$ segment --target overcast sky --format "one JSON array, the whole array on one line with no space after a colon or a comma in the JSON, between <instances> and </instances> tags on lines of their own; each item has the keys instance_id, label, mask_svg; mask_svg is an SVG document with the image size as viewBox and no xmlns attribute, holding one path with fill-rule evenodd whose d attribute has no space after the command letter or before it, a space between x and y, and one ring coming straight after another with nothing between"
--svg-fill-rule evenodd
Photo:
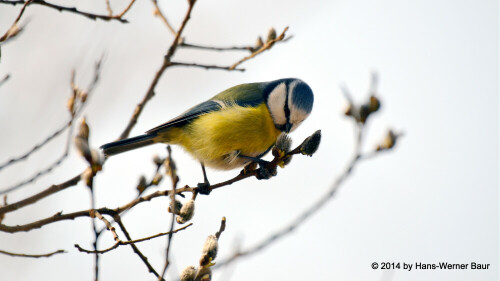
<instances>
[{"instance_id":1,"label":"overcast sky","mask_svg":"<svg viewBox=\"0 0 500 281\"><path fill-rule=\"evenodd\" d=\"M173 237L172 266L167 274L170 279L186 266L197 264L205 237L218 229L221 216L227 216L227 227L220 240L220 260L232 253L238 244L243 250L254 245L294 219L325 193L352 156L354 145L354 125L343 114L346 104L339 87L342 82L351 90L355 99L361 101L366 97L372 70L380 76L379 91L382 107L367 126L364 150L371 151L389 127L405 133L394 150L359 164L332 201L292 233L261 252L214 274L215 280L498 280L499 272L499 134L498 1L362 1L264 1L198 0L184 34L188 42L218 46L253 44L258 35L265 35L270 26L280 31L288 25L293 39L242 65L247 70L243 73L212 70L173 68L166 71L156 88L156 95L147 106L131 134L138 135L231 86L242 83L297 77L307 82L315 93L315 104L311 116L291 135L296 145L318 128L324 133L320 148L314 157L297 157L273 179L266 181L251 179L214 191L210 196L197 198L193 227ZM23 153L67 120L65 104L70 94L69 81L72 68L76 69L78 84L83 88L90 83L94 63L105 53L101 79L84 113L91 128L90 145L97 147L116 138L120 134L158 69L172 37L160 20L152 16L153 6L149 1L138 1L126 16L130 23L93 21L71 13L63 13L41 6L29 6L21 22L27 22L26 30L16 39L2 47L0 78L9 72L11 79L0 88L0 163ZM72 245L77 244L90 248L93 235L89 218L80 218L24 233L12 234L0 233L0 249L15 252L42 253L64 248L68 253L45 259L23 259L0 255L0 280L91 280L93 276L93 256L78 252ZM152 154L165 155L164 145L156 145L111 158L95 181L98 207L117 207L135 197L135 186L140 175L153 174ZM9 213L3 223L10 225L22 224L50 216L59 211L70 212L90 208L87 187L80 184L17 212ZM169 230L169 217L166 211L169 199L163 198L140 205L123 219L134 239ZM101 280L153 280L153 276L128 246L101 256ZM27 160L0 171L0 189L31 176L62 153L66 137L61 137ZM85 168L85 161L72 151L69 159L53 173L9 195L9 202L14 202L74 176ZM370 268L373 262L490 264L489 270L396 270L391 272ZM221 53L179 49L176 59L188 62L228 65L245 55L237 52ZM172 152L179 169L180 185L193 185L202 180L199 164L177 146ZM138 245L156 269L164 264L165 238ZM187 6L185 1L159 1L163 10L175 26L179 26ZM7 30L22 6L0 5L0 34ZM59 1L66 6L76 5L84 11L106 12L105 1ZM239 171L220 172L208 169L208 176L212 183L228 179ZM109 232L100 241L100 249L114 243ZM116 12L126 4L111 1ZM160 189L170 188L169 181L164 181Z\"/></svg>"}]
</instances>

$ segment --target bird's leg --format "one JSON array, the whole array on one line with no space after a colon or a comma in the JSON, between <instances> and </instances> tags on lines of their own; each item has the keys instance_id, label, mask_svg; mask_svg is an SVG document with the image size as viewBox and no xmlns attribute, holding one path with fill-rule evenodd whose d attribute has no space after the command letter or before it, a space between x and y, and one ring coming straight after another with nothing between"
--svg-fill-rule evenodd
<instances>
[{"instance_id":1,"label":"bird's leg","mask_svg":"<svg viewBox=\"0 0 500 281\"><path fill-rule=\"evenodd\" d=\"M277 175L277 170L275 166L270 165L269 166L270 162L259 158L239 154L238 157L239 157L251 160L259 165L259 169L257 169L257 173L256 178L260 180L263 179L268 179L272 177Z\"/></svg>"},{"instance_id":2,"label":"bird's leg","mask_svg":"<svg viewBox=\"0 0 500 281\"><path fill-rule=\"evenodd\" d=\"M200 162L204 178L204 182L202 183L198 183L197 186L198 190L197 188L199 194L208 195L209 195L211 191L209 187L210 187L210 184L207 177L205 168L204 164Z\"/></svg>"}]
</instances>

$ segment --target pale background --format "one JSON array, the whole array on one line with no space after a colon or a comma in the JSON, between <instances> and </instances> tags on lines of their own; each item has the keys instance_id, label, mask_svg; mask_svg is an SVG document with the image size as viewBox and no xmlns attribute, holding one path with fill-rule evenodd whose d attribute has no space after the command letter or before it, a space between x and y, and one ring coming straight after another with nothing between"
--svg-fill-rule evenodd
<instances>
[{"instance_id":1,"label":"pale background","mask_svg":"<svg viewBox=\"0 0 500 281\"><path fill-rule=\"evenodd\" d=\"M244 73L177 68L167 69L156 89L157 94L147 106L132 134L136 135L173 117L193 105L235 84L296 76L308 82L315 94L315 106L312 115L292 136L296 144L317 129L323 129L323 142L313 158L299 157L270 181L247 180L221 189L197 200L193 227L173 237L173 265L167 274L170 279L186 266L197 263L205 237L217 230L221 216L227 216L227 228L220 241L220 257L228 256L239 242L244 250L292 220L326 191L351 156L354 143L353 123L342 115L346 103L337 85L345 81L357 99L363 99L369 86L370 71L377 70L380 76L381 109L369 124L365 150L371 149L389 127L406 132L394 151L360 164L333 200L294 232L261 252L214 274L217 280L499 280L499 198L498 5L497 1L265 1L199 0L184 34L189 42L222 46L252 44L257 35L265 35L272 25L280 32L287 25L294 38L242 66L248 69ZM135 105L140 101L158 68L172 38L160 20L152 16L153 6L149 1L138 1L126 16L131 23L92 21L80 16L33 5L28 8L22 22L29 20L26 30L15 40L2 47L0 78L9 72L12 78L0 88L0 162L21 154L63 123L67 117L65 103L70 94L69 81L71 69L76 67L78 84L85 88L93 72L93 64L102 54L106 54L101 80L84 113L91 127L91 144L95 147L115 139L126 125ZM24 259L0 255L0 280L93 280L93 256L78 252L72 245L76 243L89 247L93 237L89 218L79 218L24 233L12 234L0 233L0 250L38 254L63 248L69 253L46 259ZM139 174L150 176L153 170L151 158L154 153L164 153L164 146L159 145L111 158L95 181L98 206L116 207L133 199ZM25 223L52 215L58 211L68 212L90 208L87 188L80 184L20 211L8 214L4 222L9 225ZM101 256L101 280L154 280L153 276L128 246ZM168 230L167 197L137 206L124 220L134 239ZM60 137L30 159L0 172L0 188L30 176L62 153L65 137ZM392 275L370 268L373 261L404 262L491 263L491 269L480 271L464 270L396 271ZM10 195L10 203L63 181L83 170L85 162L73 152L69 160L52 174ZM239 59L243 54L179 50L176 59L227 65ZM201 172L197 163L179 148L174 149L182 185L201 182ZM158 270L163 266L165 238L138 245ZM160 1L162 8L174 25L178 26L187 6L185 1ZM0 5L0 29L3 33L16 17L21 6ZM59 1L66 6L76 5L83 10L106 13L105 1ZM209 170L209 178L213 183L233 177L238 171L220 172ZM104 248L114 243L107 233L98 246ZM114 11L120 11L129 1L113 1ZM164 180L161 189L170 188L169 182Z\"/></svg>"}]
</instances>

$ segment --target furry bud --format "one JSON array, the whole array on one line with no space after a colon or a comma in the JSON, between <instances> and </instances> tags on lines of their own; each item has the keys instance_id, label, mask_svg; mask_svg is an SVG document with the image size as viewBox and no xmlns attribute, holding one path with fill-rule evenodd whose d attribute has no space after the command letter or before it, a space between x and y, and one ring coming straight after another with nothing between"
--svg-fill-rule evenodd
<instances>
[{"instance_id":1,"label":"furry bud","mask_svg":"<svg viewBox=\"0 0 500 281\"><path fill-rule=\"evenodd\" d=\"M194 214L194 206L195 208L194 200L190 199L192 200L188 200L182 207L179 212L178 216L176 220L179 224L182 224L192 219L192 218Z\"/></svg>"},{"instance_id":2,"label":"furry bud","mask_svg":"<svg viewBox=\"0 0 500 281\"><path fill-rule=\"evenodd\" d=\"M170 202L170 204L168 208L168 212L173 213L178 215L179 214L181 209L182 209L183 205L179 200L175 200L174 203Z\"/></svg>"},{"instance_id":3,"label":"furry bud","mask_svg":"<svg viewBox=\"0 0 500 281\"><path fill-rule=\"evenodd\" d=\"M210 262L216 258L218 250L218 240L216 236L214 235L209 235L206 240L202 250L202 257L200 260L200 266L206 266L210 264Z\"/></svg>"},{"instance_id":4,"label":"furry bud","mask_svg":"<svg viewBox=\"0 0 500 281\"><path fill-rule=\"evenodd\" d=\"M304 141L301 145L300 148L301 153L305 155L312 156L317 150L319 146L321 139L321 130L317 130L317 131L307 138Z\"/></svg>"},{"instance_id":5,"label":"furry bud","mask_svg":"<svg viewBox=\"0 0 500 281\"><path fill-rule=\"evenodd\" d=\"M267 37L266 42L269 42L276 39L277 36L276 31L274 28L271 28L268 32L268 33Z\"/></svg>"},{"instance_id":6,"label":"furry bud","mask_svg":"<svg viewBox=\"0 0 500 281\"><path fill-rule=\"evenodd\" d=\"M180 275L180 281L194 281L196 276L196 270L194 266L189 266L185 268L184 269Z\"/></svg>"}]
</instances>

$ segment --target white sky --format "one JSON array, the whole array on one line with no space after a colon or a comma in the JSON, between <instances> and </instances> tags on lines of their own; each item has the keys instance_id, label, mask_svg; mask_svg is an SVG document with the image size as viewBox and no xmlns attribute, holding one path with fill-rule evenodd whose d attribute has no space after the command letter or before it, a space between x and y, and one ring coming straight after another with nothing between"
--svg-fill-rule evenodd
<instances>
[{"instance_id":1,"label":"white sky","mask_svg":"<svg viewBox=\"0 0 500 281\"><path fill-rule=\"evenodd\" d=\"M197 264L205 237L218 229L220 218L226 215L228 222L220 242L220 258L229 255L238 242L245 250L292 220L324 193L349 160L354 144L353 124L341 115L346 105L338 86L344 82L359 101L365 97L371 70L379 72L382 109L368 125L365 150L371 149L390 126L405 133L394 151L360 164L332 201L293 233L256 255L242 260L229 270L215 272L215 280L386 280L383 271L370 269L372 262L489 263L491 270L430 270L394 271L392 280L499 280L499 239L498 61L498 1L237 1L198 1L185 33L187 42L221 46L252 44L257 35L265 35L272 25L280 32L287 25L294 38L242 66L248 70L244 73L175 68L167 70L156 89L156 96L147 106L132 134L136 135L169 119L196 103L209 98L223 89L240 83L271 80L284 77L299 77L308 83L316 94L313 115L292 136L296 144L319 128L323 133L323 143L313 158L295 157L290 165L269 181L249 180L225 187L197 200L193 227L173 237L173 265L169 272L170 279L186 266ZM84 112L91 127L91 144L96 147L117 137L150 83L172 39L159 19L153 17L150 1L138 1L126 17L131 24L95 22L73 14L61 13L39 6L28 7L23 21L29 20L26 30L19 38L2 47L0 78L9 72L12 78L0 88L0 162L25 151L66 120L65 103L70 94L69 79L72 68L76 68L78 82L83 88L91 78L94 62L105 52L106 58L100 83ZM0 233L0 249L17 252L43 253L63 248L69 253L46 259L22 259L0 255L0 280L92 280L93 256L80 253L72 246L77 243L89 247L93 236L88 218L81 218L16 235ZM151 158L154 153L164 153L164 146L157 145L111 158L96 180L98 206L116 207L132 200L139 175L151 176L153 169ZM59 211L69 212L89 208L88 192L82 184L5 217L4 224L21 224L52 215ZM123 247L101 257L101 280L153 280L152 276L130 248ZM167 198L140 205L124 219L132 236L137 238L168 230L170 216L166 212ZM61 137L30 159L0 172L0 189L29 176L60 155L66 138ZM85 167L85 161L73 154L60 169L8 197L13 202L73 176ZM226 65L240 58L243 54L179 50L177 60ZM182 185L196 183L202 180L199 165L179 148L174 149ZM163 266L165 238L138 245L158 270ZM170 19L177 27L186 9L185 1L159 1ZM0 10L0 31L7 30L21 6L1 5ZM64 5L79 5L82 10L106 12L104 1L69 2ZM237 172L208 171L212 184L233 177ZM100 242L101 249L114 243L108 233ZM111 3L117 12L126 4L116 1ZM164 181L161 189L169 188L169 181Z\"/></svg>"}]
</instances>

